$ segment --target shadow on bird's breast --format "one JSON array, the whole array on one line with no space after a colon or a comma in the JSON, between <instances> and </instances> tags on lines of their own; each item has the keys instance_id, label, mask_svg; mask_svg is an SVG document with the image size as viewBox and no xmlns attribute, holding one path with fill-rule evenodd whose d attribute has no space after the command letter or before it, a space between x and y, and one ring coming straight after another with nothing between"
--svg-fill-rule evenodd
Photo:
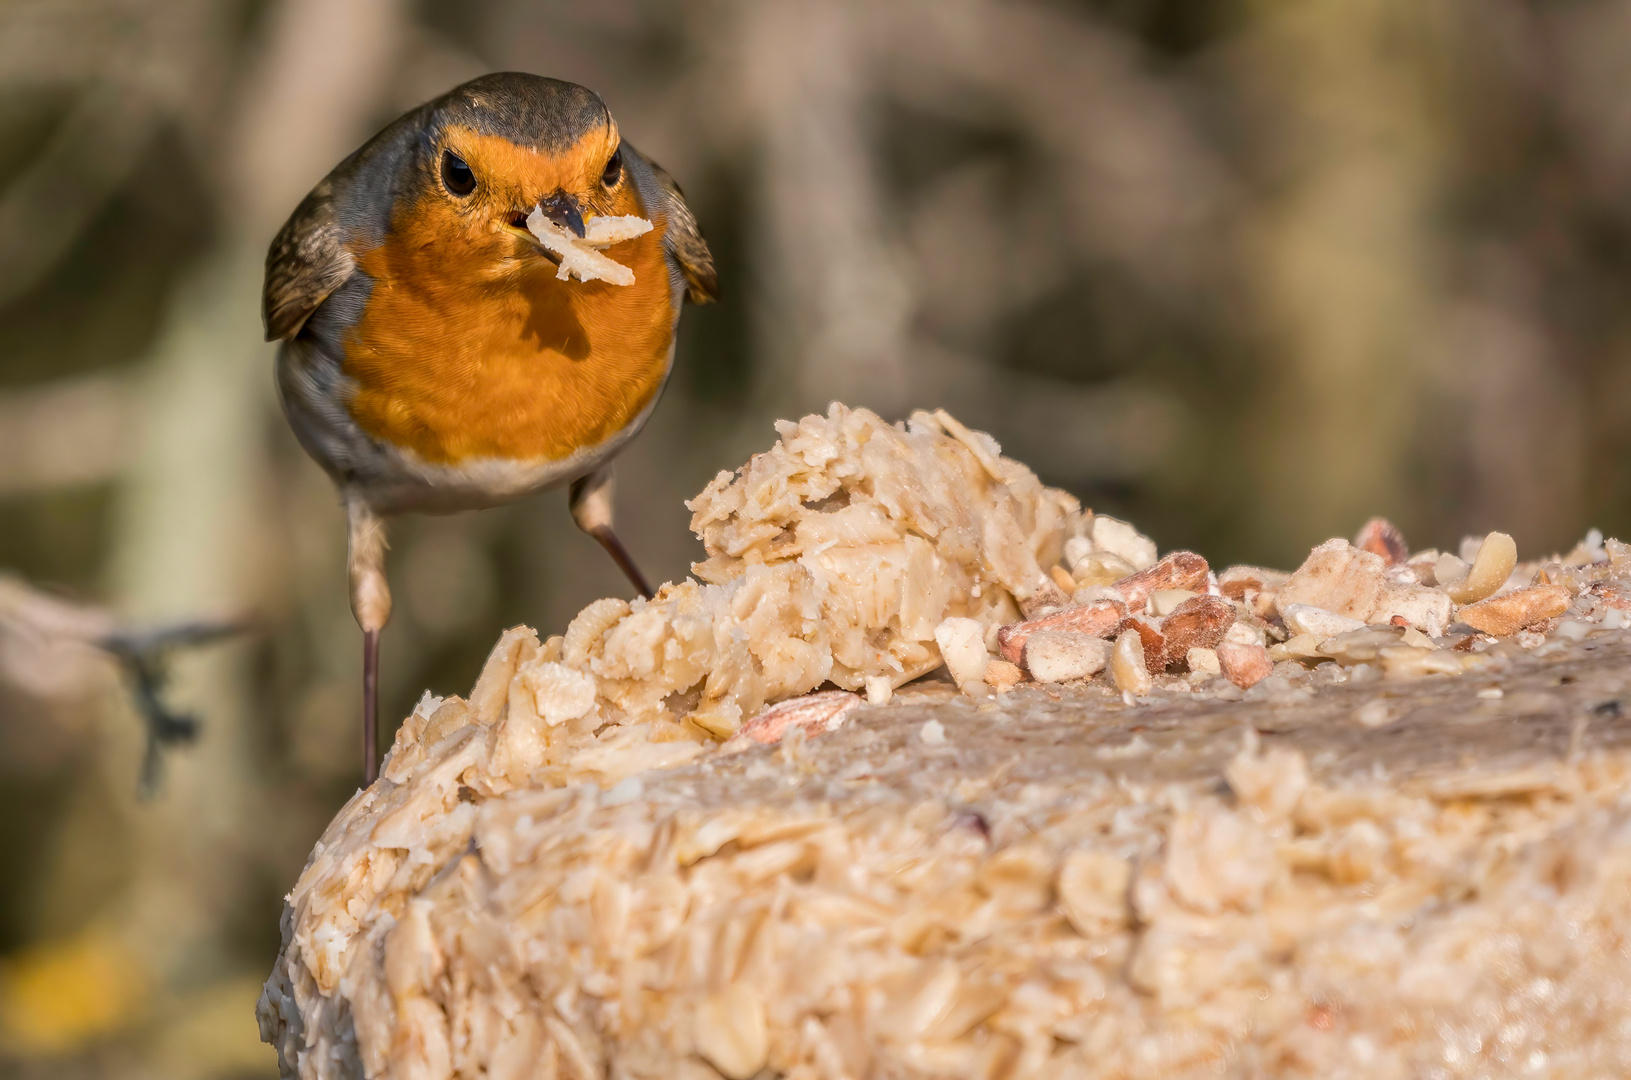
<instances>
[{"instance_id":1,"label":"shadow on bird's breast","mask_svg":"<svg viewBox=\"0 0 1631 1080\"><path fill-rule=\"evenodd\" d=\"M578 301L570 290L594 288L594 283L561 282L551 277L542 280L527 295L528 311L522 330L523 339L537 345L540 350L552 350L574 361L587 360L591 352L591 342L578 309Z\"/></svg>"}]
</instances>

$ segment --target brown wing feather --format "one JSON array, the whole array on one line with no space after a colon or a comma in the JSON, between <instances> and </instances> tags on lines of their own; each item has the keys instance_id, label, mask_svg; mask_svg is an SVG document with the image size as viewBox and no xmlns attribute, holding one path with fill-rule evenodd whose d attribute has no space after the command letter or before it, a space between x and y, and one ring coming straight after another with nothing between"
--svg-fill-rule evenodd
<instances>
[{"instance_id":1,"label":"brown wing feather","mask_svg":"<svg viewBox=\"0 0 1631 1080\"><path fill-rule=\"evenodd\" d=\"M263 298L263 316L267 341L293 338L316 308L355 271L355 258L342 246L339 229L333 215L331 182L325 179L302 201L275 238L268 251Z\"/></svg>"},{"instance_id":2,"label":"brown wing feather","mask_svg":"<svg viewBox=\"0 0 1631 1080\"><path fill-rule=\"evenodd\" d=\"M664 201L668 219L664 240L665 250L678 264L687 283L687 297L694 303L703 304L717 299L719 294L718 280L713 258L694 216L685 202L679 186L669 174L649 158L644 158L657 182L660 196Z\"/></svg>"}]
</instances>

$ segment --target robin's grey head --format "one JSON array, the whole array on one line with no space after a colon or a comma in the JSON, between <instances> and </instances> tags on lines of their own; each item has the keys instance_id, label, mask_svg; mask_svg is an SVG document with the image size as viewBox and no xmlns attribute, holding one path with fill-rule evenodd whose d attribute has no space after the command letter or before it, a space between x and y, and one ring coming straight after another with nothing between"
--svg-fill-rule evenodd
<instances>
[{"instance_id":1,"label":"robin's grey head","mask_svg":"<svg viewBox=\"0 0 1631 1080\"><path fill-rule=\"evenodd\" d=\"M423 210L426 203L439 201L445 214L470 233L495 231L533 242L524 222L535 206L557 223L582 237L585 218L596 215L644 214L638 194L626 176L618 126L597 93L573 83L521 73L505 72L483 76L459 86L425 107L417 202Z\"/></svg>"},{"instance_id":2,"label":"robin's grey head","mask_svg":"<svg viewBox=\"0 0 1631 1080\"><path fill-rule=\"evenodd\" d=\"M599 95L585 87L565 81L517 72L487 74L455 88L432 104L431 128L435 130L462 128L506 140L518 146L556 154L567 151L589 135L616 129L611 115Z\"/></svg>"}]
</instances>

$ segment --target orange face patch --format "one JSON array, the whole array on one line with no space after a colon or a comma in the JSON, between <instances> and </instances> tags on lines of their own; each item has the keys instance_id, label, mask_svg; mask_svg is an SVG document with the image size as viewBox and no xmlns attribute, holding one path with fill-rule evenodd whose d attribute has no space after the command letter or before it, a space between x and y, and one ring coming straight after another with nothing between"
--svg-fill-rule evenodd
<instances>
[{"instance_id":1,"label":"orange face patch","mask_svg":"<svg viewBox=\"0 0 1631 1080\"><path fill-rule=\"evenodd\" d=\"M460 127L448 128L441 145L459 155L470 167L477 181L477 191L470 198L469 216L526 211L539 200L559 190L575 196L582 202L585 213L614 214L637 212L622 208L639 202L627 179L609 193L600 182L608 161L620 143L615 123L603 128L585 134L575 144L557 153L521 146L505 138Z\"/></svg>"},{"instance_id":2,"label":"orange face patch","mask_svg":"<svg viewBox=\"0 0 1631 1080\"><path fill-rule=\"evenodd\" d=\"M454 464L482 457L527 462L559 460L603 442L628 426L653 400L666 376L674 315L662 238L665 221L653 217L654 231L606 250L609 256L633 269L636 281L628 286L555 279L555 266L526 241L503 228L503 218L559 188L573 192L563 181L586 173L596 187L616 139L609 146L591 145L594 135L554 159L499 139L500 147L460 145L480 183L487 183L491 204L464 207L438 188L402 202L385 243L358 255L359 266L376 281L367 308L347 339L344 370L357 387L349 410L366 432L435 464ZM626 179L597 206L579 197L594 212L646 215L633 184Z\"/></svg>"}]
</instances>

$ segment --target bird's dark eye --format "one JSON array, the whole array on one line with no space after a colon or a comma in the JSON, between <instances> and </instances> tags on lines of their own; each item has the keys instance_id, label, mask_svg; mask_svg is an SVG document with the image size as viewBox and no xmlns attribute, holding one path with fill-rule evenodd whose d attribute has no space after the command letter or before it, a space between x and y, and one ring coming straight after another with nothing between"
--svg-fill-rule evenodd
<instances>
[{"instance_id":1,"label":"bird's dark eye","mask_svg":"<svg viewBox=\"0 0 1631 1080\"><path fill-rule=\"evenodd\" d=\"M467 196L475 190L476 180L471 169L463 159L450 150L443 153L441 165L441 174L443 182L449 192L457 196Z\"/></svg>"},{"instance_id":2,"label":"bird's dark eye","mask_svg":"<svg viewBox=\"0 0 1631 1080\"><path fill-rule=\"evenodd\" d=\"M622 162L621 145L614 152L607 164L602 179L603 185L609 188L615 186L622 173Z\"/></svg>"}]
</instances>

